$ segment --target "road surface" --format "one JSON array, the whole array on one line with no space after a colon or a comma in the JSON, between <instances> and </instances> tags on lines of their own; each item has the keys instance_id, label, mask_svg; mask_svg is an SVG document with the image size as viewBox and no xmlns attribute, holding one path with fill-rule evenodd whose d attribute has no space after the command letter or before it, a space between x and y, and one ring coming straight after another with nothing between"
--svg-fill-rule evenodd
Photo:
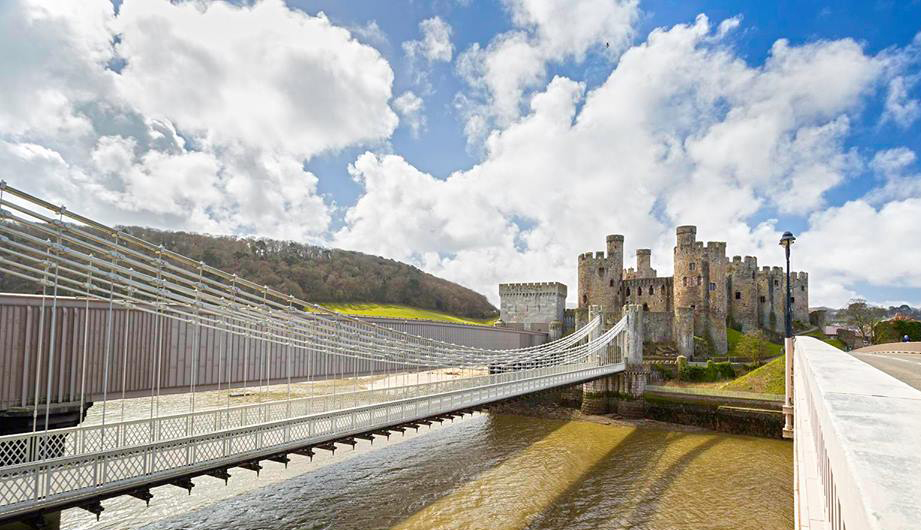
<instances>
[{"instance_id":1,"label":"road surface","mask_svg":"<svg viewBox=\"0 0 921 530\"><path fill-rule=\"evenodd\" d=\"M870 346L849 352L855 357L912 386L917 389L921 390L921 342L911 342L909 343L896 343Z\"/></svg>"}]
</instances>

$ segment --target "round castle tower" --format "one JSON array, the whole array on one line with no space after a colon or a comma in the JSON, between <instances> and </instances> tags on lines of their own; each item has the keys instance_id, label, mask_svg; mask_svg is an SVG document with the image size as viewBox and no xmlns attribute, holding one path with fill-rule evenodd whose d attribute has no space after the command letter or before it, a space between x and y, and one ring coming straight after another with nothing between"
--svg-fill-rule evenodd
<instances>
[{"instance_id":1,"label":"round castle tower","mask_svg":"<svg viewBox=\"0 0 921 530\"><path fill-rule=\"evenodd\" d=\"M727 348L726 337L727 298L726 293L726 279L728 264L725 254L725 242L709 242L706 246L701 242L696 241L696 226L685 225L676 228L676 245L674 249L674 277L673 284L675 316L673 326L674 337L680 353L684 355L693 354L693 335L708 337L713 345L715 354L724 354Z\"/></svg>"},{"instance_id":2,"label":"round castle tower","mask_svg":"<svg viewBox=\"0 0 921 530\"><path fill-rule=\"evenodd\" d=\"M606 313L615 312L619 314L623 301L620 293L621 289L623 270L623 257L624 235L607 235L606 242L606 252L584 253L579 256L578 273L578 307L585 310L591 305L601 305Z\"/></svg>"}]
</instances>

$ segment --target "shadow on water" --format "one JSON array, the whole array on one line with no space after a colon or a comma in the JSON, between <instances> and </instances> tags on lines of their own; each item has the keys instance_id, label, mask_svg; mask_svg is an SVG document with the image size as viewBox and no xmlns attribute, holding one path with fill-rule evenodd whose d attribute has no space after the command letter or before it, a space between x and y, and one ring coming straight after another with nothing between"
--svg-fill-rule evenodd
<instances>
[{"instance_id":1,"label":"shadow on water","mask_svg":"<svg viewBox=\"0 0 921 530\"><path fill-rule=\"evenodd\" d=\"M405 441L366 451L352 458L314 469L284 482L244 493L191 512L149 524L146 529L222 529L230 527L245 529L263 529L388 528L439 499L454 489L537 442L559 427L555 422L534 422L511 436L507 425L498 424L486 415L436 429ZM214 481L214 487L223 487L220 482Z\"/></svg>"},{"instance_id":2,"label":"shadow on water","mask_svg":"<svg viewBox=\"0 0 921 530\"><path fill-rule=\"evenodd\" d=\"M602 522L606 528L645 528L650 519L659 512L663 497L662 492L676 480L697 457L707 450L719 444L720 440L715 437L703 441L670 463L667 459L668 449L688 438L687 434L636 430L609 452L603 460L584 473L584 479L573 483L555 502L555 507L567 507L540 514L528 528L594 527ZM611 472L618 473L617 490L612 491L610 478ZM626 458L615 459L619 455L626 455Z\"/></svg>"},{"instance_id":3,"label":"shadow on water","mask_svg":"<svg viewBox=\"0 0 921 530\"><path fill-rule=\"evenodd\" d=\"M154 529L241 529L492 528L785 528L792 524L792 452L784 442L706 433L695 433L503 415L476 417L370 451L361 451L348 459L305 470L304 474L162 520L142 517L127 526ZM216 480L206 487L223 488Z\"/></svg>"},{"instance_id":4,"label":"shadow on water","mask_svg":"<svg viewBox=\"0 0 921 530\"><path fill-rule=\"evenodd\" d=\"M582 480L574 481L555 501L552 508L536 516L526 527L533 529L568 528L584 529L607 528L655 529L663 528L752 529L790 528L792 524L792 444L772 440L707 433L682 433L653 429L636 429L594 466L585 472Z\"/></svg>"}]
</instances>

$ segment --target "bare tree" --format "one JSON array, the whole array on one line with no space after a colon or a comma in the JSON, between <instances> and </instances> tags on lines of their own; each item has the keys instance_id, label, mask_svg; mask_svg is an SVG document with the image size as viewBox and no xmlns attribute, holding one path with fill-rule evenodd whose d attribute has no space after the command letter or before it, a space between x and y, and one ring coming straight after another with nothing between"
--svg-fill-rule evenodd
<instances>
[{"instance_id":1,"label":"bare tree","mask_svg":"<svg viewBox=\"0 0 921 530\"><path fill-rule=\"evenodd\" d=\"M855 327L863 340L868 344L873 343L874 328L877 323L884 318L886 312L884 308L875 306L869 305L865 299L860 298L856 298L849 301L848 306L843 312L847 323Z\"/></svg>"}]
</instances>

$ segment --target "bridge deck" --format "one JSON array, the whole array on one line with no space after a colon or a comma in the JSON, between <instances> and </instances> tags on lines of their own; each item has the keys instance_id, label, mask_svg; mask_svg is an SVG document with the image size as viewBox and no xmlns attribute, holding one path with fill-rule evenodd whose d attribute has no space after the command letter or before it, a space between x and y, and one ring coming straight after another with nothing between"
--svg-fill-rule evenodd
<instances>
[{"instance_id":1,"label":"bridge deck","mask_svg":"<svg viewBox=\"0 0 921 530\"><path fill-rule=\"evenodd\" d=\"M452 389L395 400L267 421L241 426L232 423L230 417L211 410L211 421L223 417L229 424L212 424L212 429L199 434L197 425L209 423L193 421L188 414L176 416L189 434L169 439L157 438L165 430L147 427L146 431L155 441L138 439L126 442L125 426L116 426L107 436L90 427L84 429L94 435L79 434L81 427L5 438L8 447L41 447L46 442L58 441L75 451L70 455L0 468L0 520L20 518L30 513L73 505L96 498L166 481L173 478L239 464L349 436L547 389L591 380L623 371L623 362L600 366L587 364L558 366L486 376L488 380L472 387ZM79 442L80 437L89 437L99 443ZM18 442L10 444L11 440L33 440L29 443ZM258 404L263 408L278 404Z\"/></svg>"}]
</instances>

